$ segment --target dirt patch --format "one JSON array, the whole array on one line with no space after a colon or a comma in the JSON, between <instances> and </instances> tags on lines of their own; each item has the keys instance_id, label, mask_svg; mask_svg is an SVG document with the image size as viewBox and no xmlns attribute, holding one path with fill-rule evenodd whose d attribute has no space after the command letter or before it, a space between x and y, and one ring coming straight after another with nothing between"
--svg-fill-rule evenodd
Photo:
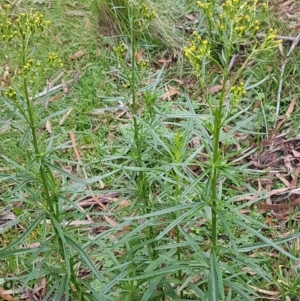
<instances>
[{"instance_id":1,"label":"dirt patch","mask_svg":"<svg viewBox=\"0 0 300 301\"><path fill-rule=\"evenodd\" d=\"M271 5L271 11L274 15L276 19L281 21L283 26L287 31L287 32L291 32L292 30L292 34L299 31L300 29L300 1L298 0L279 0L281 1L276 1L272 4Z\"/></svg>"}]
</instances>

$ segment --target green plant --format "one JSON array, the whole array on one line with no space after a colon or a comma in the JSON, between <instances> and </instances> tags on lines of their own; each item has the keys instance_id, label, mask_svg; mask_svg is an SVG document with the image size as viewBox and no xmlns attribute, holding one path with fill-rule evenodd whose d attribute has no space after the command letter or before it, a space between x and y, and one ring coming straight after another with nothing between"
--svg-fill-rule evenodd
<instances>
[{"instance_id":1,"label":"green plant","mask_svg":"<svg viewBox=\"0 0 300 301\"><path fill-rule=\"evenodd\" d=\"M51 10L39 3L31 4L39 7L53 21L47 36L32 35L28 44L28 76L37 76L32 84L28 78L28 91L33 111L34 124L40 156L35 154L24 93L23 71L12 80L11 88L1 88L1 126L8 124L5 134L1 136L1 184L1 220L8 210L16 219L0 227L0 242L4 247L0 252L0 287L26 293L27 288L35 291L47 281L43 296L38 291L34 297L43 300L137 300L147 301L178 300L243 300L264 299L259 290L281 290L281 297L297 297L298 280L281 267L292 265L297 253L297 247L290 244L299 234L273 241L267 238L277 236L276 230L264 226L265 218L254 203L265 198L264 194L257 191L252 180L261 175L243 163L249 152L243 152L252 142L239 140L240 132L258 136L256 118L249 108L254 99L261 99L265 109L259 125L263 128L270 126L270 115L274 107L267 96L274 91L265 73L273 59L271 55L266 59L263 49L252 55L252 47L258 49L264 42L255 38L256 26L264 27L267 11L261 3L254 8L254 2L235 1L204 7L211 14L207 15L199 8L207 2L197 5L200 10L197 32L191 39L196 51L194 65L200 84L192 101L186 91L178 89L177 97L164 100L167 86L176 83L173 79L182 76L173 72L174 60L170 69L151 65L156 57L164 57L160 49L166 50L165 40L181 53L182 41L175 29L172 36L165 36L165 31L187 21L180 1L102 1L109 4L118 41L110 55L110 43L99 49L99 33L94 31L92 16L94 6L84 1L51 3ZM49 65L46 47L63 58L65 75L75 67L80 72L80 81L59 101L52 102L44 109L34 97L40 89L46 76L53 77L57 69L44 71ZM1 45L0 59L13 70L21 70L16 60L20 42L17 34ZM88 200L87 196L100 197L107 192L117 192L120 196L109 201L109 212L95 206L82 209L79 202ZM48 204L41 178L40 168L44 163L52 174L46 173L54 203ZM69 131L74 131L78 150L83 163L74 162L71 144L65 141ZM70 103L74 109L70 117L61 127L57 119L68 110ZM67 58L80 49L86 49L84 57L73 60ZM153 6L156 13L155 19L146 19L146 9L151 12ZM18 17L19 6L8 17L12 22ZM194 19L194 3L189 3L190 10L187 18ZM43 130L47 121L52 123L52 134ZM16 108L16 104L23 107L27 120ZM268 55L275 49L275 41L271 40ZM177 51L179 70L185 68ZM58 215L51 213L54 204L58 204ZM61 238L68 254L64 254L60 247ZM224 14L221 21L219 14L223 9L233 15ZM249 55L252 68L244 68ZM219 142L217 150L215 137L219 129ZM215 200L212 194L214 180L216 184ZM251 16L240 16L245 8ZM232 35L232 49L226 49ZM210 86L217 86L219 90L213 93ZM221 118L220 111L221 95L223 99ZM93 173L101 176L88 179ZM180 21L171 22L181 15ZM30 1L23 0L22 4L27 5ZM288 265L284 258L292 259ZM79 168L83 168L84 180ZM270 258L269 251L276 255ZM213 208L216 214L213 222Z\"/></svg>"},{"instance_id":2,"label":"green plant","mask_svg":"<svg viewBox=\"0 0 300 301\"><path fill-rule=\"evenodd\" d=\"M259 230L264 225L251 217L243 216L231 203L237 192L231 187L241 187L253 194L258 193L243 181L244 177L253 177L258 174L242 164L242 158L237 151L227 152L228 144L235 144L233 133L244 130L254 118L243 105L248 102L246 91L259 84L250 81L245 74L247 63L256 59L258 54L271 53L281 41L275 41L275 30L269 30L263 42L255 38L260 22L256 20L256 2L228 1L221 7L214 3L197 3L201 7L199 33L193 33L191 45L185 48L185 54L192 64L200 83L200 87L210 111L199 120L192 102L185 93L185 103L175 113L165 114L158 99L161 73L143 67L136 58L140 45L140 38L147 36L143 33L148 27L143 17L142 2L133 7L131 2L125 2L127 10L123 19L127 19L118 45L114 49L115 56L121 69L120 76L126 87L123 98L132 115L132 119L123 131L122 146L115 155L104 159L121 173L118 182L125 181L128 197L132 202L130 209L120 213L130 225L129 231L110 248L122 247L125 254L114 258L117 275L122 275L102 288L105 295L114 287L123 300L158 300L175 299L228 300L248 300L260 296L250 285L271 282L268 273L261 268L259 261L249 259L243 255L245 242L252 251L266 244L294 259L296 258L262 235ZM198 220L205 220L205 226L200 226L197 237L186 234L186 226L193 230ZM244 50L247 55L241 65L234 65L234 52ZM221 91L213 95L205 89L212 83L221 83ZM188 148L191 137L201 137L200 146L195 150ZM188 168L192 164L199 166L201 173L196 175ZM156 84L144 87L145 76ZM208 72L211 65L218 69L217 75ZM250 280L246 273L251 271L257 275ZM253 244L262 239L264 244ZM236 227L240 237L235 238ZM225 240L219 240L219 236L224 236ZM142 29L139 24L146 24ZM206 30L209 34L204 38ZM243 48L247 40L247 47Z\"/></svg>"},{"instance_id":3,"label":"green plant","mask_svg":"<svg viewBox=\"0 0 300 301\"><path fill-rule=\"evenodd\" d=\"M249 88L243 81L245 70L249 61L254 60L261 54L267 55L274 50L281 41L275 41L276 31L270 28L264 40L258 40L255 35L260 28L260 21L256 19L258 5L257 1L232 1L228 0L221 5L215 2L198 1L200 12L201 27L198 32L194 32L191 43L185 50L185 54L192 65L199 80L200 87L206 101L209 106L213 120L209 126L212 139L212 145L206 145L206 152L211 155L206 166L209 175L206 184L206 188L203 197L210 209L211 241L210 266L208 300L218 300L225 298L224 286L227 281L223 282L224 272L222 265L222 247L218 242L218 223L222 222L226 232L230 234L230 227L225 216L228 204L224 201L224 184L229 181L236 185L241 185L238 179L242 173L247 172L233 166L228 161L230 157L222 152L222 144L227 142L222 137L224 127L230 127L234 130L238 130L237 127L231 126L231 122L238 119L241 114L247 115L247 110L241 109ZM207 93L207 88L212 80L208 73L211 64L218 68L219 73L212 81L221 83L221 91L215 95ZM244 50L247 54L241 65L233 65L235 54L246 44L250 45ZM233 291L248 300L252 300L250 295L256 293L245 292L243 288L230 284ZM241 111L232 116L232 113L237 106ZM254 236L258 234L255 229L250 229ZM240 260L238 252L234 252L235 256ZM260 9L266 9L266 5L262 4ZM245 228L249 231L249 225ZM251 260L247 260L248 266ZM236 243L232 241L233 247ZM245 125L248 119L245 118Z\"/></svg>"},{"instance_id":4,"label":"green plant","mask_svg":"<svg viewBox=\"0 0 300 301\"><path fill-rule=\"evenodd\" d=\"M10 166L11 174L1 174L1 183L8 183L1 196L1 202L12 206L17 200L23 203L30 211L15 211L19 216L19 222L24 228L24 232L0 251L0 259L6 258L11 262L3 272L7 282L21 283L21 289L36 283L46 277L47 287L47 296L42 296L43 300L52 297L56 300L73 298L83 300L97 300L95 293L90 287L87 282L83 282L78 276L78 272L82 264L87 266L99 279L103 278L86 252L72 237L72 227L68 226L77 213L67 213L64 209L66 205L71 205L74 210L80 212L80 207L70 201L86 190L85 186L91 184L84 180L81 180L65 172L54 159L54 144L55 137L46 135L39 130L51 117L44 114L43 106L36 106L36 94L39 82L44 74L48 73L55 68L60 68L64 65L55 53L49 53L46 64L35 58L34 44L38 42L50 23L42 14L31 9L14 16L10 15L10 5L6 5L0 15L1 42L10 43L11 47L16 47L20 58L17 75L9 87L4 90L2 100L10 110L16 127L20 129L23 135L18 143L24 154L20 163L14 158L1 155L1 159ZM31 239L36 239L37 247L30 248ZM14 275L16 267L14 261L19 262L18 266L19 272ZM68 177L72 178L77 184L73 185L69 183ZM54 116L62 115L66 111L59 111ZM93 293L88 295L87 290ZM51 228L46 224L50 222Z\"/></svg>"}]
</instances>

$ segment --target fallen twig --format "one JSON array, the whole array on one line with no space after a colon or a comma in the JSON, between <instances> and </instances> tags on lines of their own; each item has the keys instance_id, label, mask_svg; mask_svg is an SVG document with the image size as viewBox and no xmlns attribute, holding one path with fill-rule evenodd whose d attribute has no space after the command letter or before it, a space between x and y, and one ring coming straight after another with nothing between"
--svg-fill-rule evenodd
<instances>
[{"instance_id":1,"label":"fallen twig","mask_svg":"<svg viewBox=\"0 0 300 301\"><path fill-rule=\"evenodd\" d=\"M296 38L294 37L285 36L277 35L275 38L275 40L282 40L284 42L288 42L295 43L293 42L297 41L296 45L295 45L296 47L299 43L299 39L298 41L296 36ZM262 33L259 33L255 36L258 38L262 39L266 37L266 34Z\"/></svg>"},{"instance_id":2,"label":"fallen twig","mask_svg":"<svg viewBox=\"0 0 300 301\"><path fill-rule=\"evenodd\" d=\"M295 43L293 42L297 41L296 47L298 43L299 44L300 41L296 39L298 38L293 37L277 35L275 38L275 40L283 40L281 41L286 42ZM192 27L188 27L180 26L181 25L175 27L181 30L185 30L187 32L193 32L197 30L196 28ZM256 37L260 39L264 39L266 36L266 34L264 33L260 33L256 34Z\"/></svg>"},{"instance_id":3,"label":"fallen twig","mask_svg":"<svg viewBox=\"0 0 300 301\"><path fill-rule=\"evenodd\" d=\"M72 79L62 84L60 84L56 86L49 88L51 87L47 87L43 92L39 93L34 96L30 98L30 100L34 100L45 96L47 95L48 96L58 91L63 90L66 86L67 85L72 83L76 83L79 77L79 73L77 71Z\"/></svg>"}]
</instances>

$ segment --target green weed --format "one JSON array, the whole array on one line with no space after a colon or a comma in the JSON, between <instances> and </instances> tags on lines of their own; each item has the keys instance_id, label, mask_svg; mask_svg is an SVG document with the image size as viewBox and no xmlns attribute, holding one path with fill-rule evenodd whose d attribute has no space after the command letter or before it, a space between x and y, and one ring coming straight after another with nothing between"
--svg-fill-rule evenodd
<instances>
[{"instance_id":1,"label":"green weed","mask_svg":"<svg viewBox=\"0 0 300 301\"><path fill-rule=\"evenodd\" d=\"M5 37L4 50L10 49L9 66L20 71L2 91L1 120L9 124L1 138L1 172L1 205L5 206L3 212L13 212L15 219L1 227L1 259L0 286L23 293L38 286L45 286L45 293L34 296L43 300L127 300L133 301L192 300L250 300L262 298L260 290L280 290L281 298L296 297L299 284L296 278L283 269L284 258L297 270L297 233L273 241L277 231L265 225L263 217L256 207L246 214L241 212L266 196L258 191L251 180L263 175L244 162L252 150L244 151L251 143L246 141L237 149L240 134L263 136L261 132L272 125L271 115L276 107L265 99L273 90L266 66L272 66L272 80L277 78L272 55L281 41L275 40L276 30L267 29L264 40L257 39L256 33L265 26L268 13L266 5L253 1L230 1L197 2L198 22L189 42L183 50L183 38L165 20L168 11L176 12L182 4L171 5L146 1L99 1L97 5L100 10L100 33L114 38L104 38L96 33L98 18L91 15L96 3L52 3L52 25L44 21L51 11L44 7L46 18L32 10L25 12L10 11L9 6L1 15ZM162 63L159 68L152 62L161 49L185 54L198 80L194 99L185 86L178 90L176 98L164 97L174 71ZM39 105L34 97L42 89L45 78L52 78L63 68L66 74L75 69L80 75L79 82L57 102L47 103L48 96ZM118 196L105 199L110 204L98 210L96 201L109 192ZM179 57L179 77L186 74L187 62L181 65L183 57ZM18 17L25 19L26 31L16 29ZM264 110L250 111L255 100L260 100ZM267 251L276 253L278 266L274 268ZM37 29L47 30L53 39L42 38ZM81 203L92 199L94 203L83 210ZM43 129L49 120L52 124L52 133ZM75 146L81 158L74 159ZM211 92L211 87L217 87L217 92ZM244 198L252 201L236 202ZM236 61L236 54L243 54Z\"/></svg>"}]
</instances>

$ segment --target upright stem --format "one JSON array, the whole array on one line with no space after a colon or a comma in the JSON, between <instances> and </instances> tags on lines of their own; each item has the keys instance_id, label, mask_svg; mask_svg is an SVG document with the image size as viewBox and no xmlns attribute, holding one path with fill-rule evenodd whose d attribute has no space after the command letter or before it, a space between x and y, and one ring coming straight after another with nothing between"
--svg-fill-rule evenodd
<instances>
[{"instance_id":1,"label":"upright stem","mask_svg":"<svg viewBox=\"0 0 300 301\"><path fill-rule=\"evenodd\" d=\"M140 168L141 162L141 142L139 138L139 128L137 119L136 115L137 111L136 100L136 76L135 55L135 38L134 29L132 28L135 24L131 24L131 76L131 83L130 81L131 89L131 95L132 101L131 108L133 115L134 136L134 140L136 149L136 159L139 166Z\"/></svg>"},{"instance_id":2,"label":"upright stem","mask_svg":"<svg viewBox=\"0 0 300 301\"><path fill-rule=\"evenodd\" d=\"M180 181L179 175L175 172L176 191L176 205L179 205L178 198L180 193L180 189L179 185ZM178 227L176 224L175 230L176 236L176 241L178 245L180 242L180 232ZM181 248L179 247L177 247L176 253L178 262L181 262ZM182 284L183 277L181 268L178 272L178 279ZM182 300L184 298L183 291L182 289L180 292L180 296ZM179 214L177 210L176 214L176 218L180 217L177 215Z\"/></svg>"},{"instance_id":3,"label":"upright stem","mask_svg":"<svg viewBox=\"0 0 300 301\"><path fill-rule=\"evenodd\" d=\"M59 219L59 210L57 202L53 198L50 191L47 176L47 171L44 165L43 156L40 150L37 137L35 121L34 115L34 111L32 106L32 102L29 97L27 81L27 77L24 76L23 78L24 96L26 104L28 115L28 120L32 138L32 142L35 154L36 159L42 160L40 165L39 163L39 172L43 187L46 199L48 209L55 217L58 222ZM26 42L27 44L25 37L22 40L22 66L26 66ZM56 227L53 227L57 235L59 243L60 249L63 250L63 242L58 234ZM52 172L49 169L48 172Z\"/></svg>"},{"instance_id":4,"label":"upright stem","mask_svg":"<svg viewBox=\"0 0 300 301\"><path fill-rule=\"evenodd\" d=\"M36 128L34 118L34 113L32 108L32 104L28 93L27 78L23 76L23 82L25 97L26 105L27 107L29 124L31 132L32 137L32 141L35 153L35 156L38 157L42 160L37 137L36 132ZM53 209L51 200L51 196L50 192L48 188L45 170L44 169L43 164L41 164L39 168L40 175L42 180L43 188L44 188L47 201L47 206L48 204L49 209ZM22 65L25 66L26 64L26 42L25 38L23 39L22 40Z\"/></svg>"},{"instance_id":5,"label":"upright stem","mask_svg":"<svg viewBox=\"0 0 300 301\"><path fill-rule=\"evenodd\" d=\"M132 100L131 109L133 116L134 137L135 149L135 159L138 167L143 167L142 158L142 142L140 138L140 129L137 118L137 113L136 90L136 67L135 63L136 43L137 38L135 32L135 26L134 11L131 11L130 37L131 41L131 73L130 77L131 79L130 83L131 87L131 94ZM144 203L146 213L150 213L150 204L147 196L146 177L144 171L138 171L138 188L139 200ZM148 245L148 249L151 261L155 259L158 253L155 250L155 243L153 242ZM149 235L152 239L154 236L154 231L151 225L148 230L149 230Z\"/></svg>"},{"instance_id":6,"label":"upright stem","mask_svg":"<svg viewBox=\"0 0 300 301\"><path fill-rule=\"evenodd\" d=\"M213 140L213 152L212 175L212 184L211 199L212 221L212 248L216 251L217 243L217 219L218 221L216 206L217 208L217 188L219 173L219 169L218 167L220 159L220 149L219 145L220 141L220 135L223 124L222 119L222 114L223 104L226 96L227 90L226 85L228 78L228 69L230 62L231 53L232 45L233 33L232 30L229 37L229 41L227 51L225 51L226 58L225 59L225 64L223 68L222 88L220 97L217 109L213 112L214 114Z\"/></svg>"},{"instance_id":7,"label":"upright stem","mask_svg":"<svg viewBox=\"0 0 300 301\"><path fill-rule=\"evenodd\" d=\"M214 139L213 147L213 151L212 176L212 184L211 199L212 221L212 246L215 250L217 246L217 213L216 209L217 205L217 188L219 173L218 165L220 160L220 150L219 146L220 140L220 134L222 126L222 110L223 102L225 95L227 76L225 75L223 79L223 85L222 89L218 108L214 111L214 118L213 141Z\"/></svg>"}]
</instances>

